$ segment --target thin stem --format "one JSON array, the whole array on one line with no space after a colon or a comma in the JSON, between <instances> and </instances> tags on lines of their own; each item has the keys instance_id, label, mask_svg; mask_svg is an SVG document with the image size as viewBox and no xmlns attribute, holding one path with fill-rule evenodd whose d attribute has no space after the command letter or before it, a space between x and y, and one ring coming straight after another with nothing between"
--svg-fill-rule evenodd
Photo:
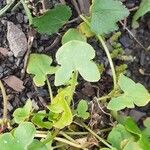
<instances>
[{"instance_id":1,"label":"thin stem","mask_svg":"<svg viewBox=\"0 0 150 150\"><path fill-rule=\"evenodd\" d=\"M97 39L98 38L102 45L104 49L108 59L111 69L113 77L114 89L118 88L117 87L117 79L115 70L113 62L109 51L102 37L101 36L96 34ZM90 28L90 23L89 22L84 16L80 15L81 19L83 19L83 20Z\"/></svg>"},{"instance_id":2,"label":"thin stem","mask_svg":"<svg viewBox=\"0 0 150 150\"><path fill-rule=\"evenodd\" d=\"M60 134L70 141L76 143L76 141L64 132L63 131L60 131L59 135Z\"/></svg>"},{"instance_id":3,"label":"thin stem","mask_svg":"<svg viewBox=\"0 0 150 150\"><path fill-rule=\"evenodd\" d=\"M12 0L11 2L10 0L10 4L9 2L5 7L0 10L0 16L2 16L12 5L15 1L16 0Z\"/></svg>"},{"instance_id":4,"label":"thin stem","mask_svg":"<svg viewBox=\"0 0 150 150\"><path fill-rule=\"evenodd\" d=\"M73 95L74 94L77 81L78 76L78 72L76 70L73 75L72 84L71 83L72 91L72 97Z\"/></svg>"},{"instance_id":5,"label":"thin stem","mask_svg":"<svg viewBox=\"0 0 150 150\"><path fill-rule=\"evenodd\" d=\"M48 79L48 77L46 77L46 80L47 84L50 97L51 101L53 100L53 95L51 85Z\"/></svg>"},{"instance_id":6,"label":"thin stem","mask_svg":"<svg viewBox=\"0 0 150 150\"><path fill-rule=\"evenodd\" d=\"M99 34L98 36L97 36L103 47L107 56L111 69L113 77L114 89L118 88L117 87L117 79L114 65L109 51L103 39Z\"/></svg>"},{"instance_id":7,"label":"thin stem","mask_svg":"<svg viewBox=\"0 0 150 150\"><path fill-rule=\"evenodd\" d=\"M2 93L3 99L3 123L5 124L7 121L7 114L8 112L7 107L8 97L7 97L5 89L3 84L0 79L0 88Z\"/></svg>"},{"instance_id":8,"label":"thin stem","mask_svg":"<svg viewBox=\"0 0 150 150\"><path fill-rule=\"evenodd\" d=\"M90 132L65 132L66 134L71 135L86 135Z\"/></svg>"},{"instance_id":9,"label":"thin stem","mask_svg":"<svg viewBox=\"0 0 150 150\"><path fill-rule=\"evenodd\" d=\"M25 10L27 16L29 20L29 25L33 24L32 23L32 16L30 10L24 0L20 0L20 1L22 4Z\"/></svg>"},{"instance_id":10,"label":"thin stem","mask_svg":"<svg viewBox=\"0 0 150 150\"><path fill-rule=\"evenodd\" d=\"M101 142L111 149L113 149L113 147L102 138L99 136L86 125L83 123L83 127L85 128L93 135Z\"/></svg>"},{"instance_id":11,"label":"thin stem","mask_svg":"<svg viewBox=\"0 0 150 150\"><path fill-rule=\"evenodd\" d=\"M105 95L107 96L103 96L99 98L96 99L99 101L106 101L104 100L108 99L112 97L109 95Z\"/></svg>"},{"instance_id":12,"label":"thin stem","mask_svg":"<svg viewBox=\"0 0 150 150\"><path fill-rule=\"evenodd\" d=\"M65 139L58 137L53 138L57 141L67 144L74 147L86 150L89 150L85 148L84 148L79 144L74 143Z\"/></svg>"},{"instance_id":13,"label":"thin stem","mask_svg":"<svg viewBox=\"0 0 150 150\"><path fill-rule=\"evenodd\" d=\"M77 82L78 74L78 72L76 70L73 74L71 85L71 94L69 99L67 99L67 103L70 105L72 99L74 94Z\"/></svg>"}]
</instances>

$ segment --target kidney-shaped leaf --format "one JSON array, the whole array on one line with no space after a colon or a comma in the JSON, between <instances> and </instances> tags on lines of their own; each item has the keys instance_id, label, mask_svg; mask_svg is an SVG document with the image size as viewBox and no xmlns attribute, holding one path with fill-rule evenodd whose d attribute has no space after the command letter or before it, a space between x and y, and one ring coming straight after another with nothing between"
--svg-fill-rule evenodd
<instances>
[{"instance_id":1,"label":"kidney-shaped leaf","mask_svg":"<svg viewBox=\"0 0 150 150\"><path fill-rule=\"evenodd\" d=\"M33 18L33 26L36 27L37 27L38 32L43 33L49 34L50 35L58 31L58 29L66 23L71 16L71 11L69 7L65 5L59 5L57 6L53 9L46 11L42 16Z\"/></svg>"},{"instance_id":2,"label":"kidney-shaped leaf","mask_svg":"<svg viewBox=\"0 0 150 150\"><path fill-rule=\"evenodd\" d=\"M117 0L93 0L93 3L91 9L91 27L92 31L99 35L106 34L115 30L118 29L117 22L123 19L129 15L129 13L128 9L123 6L121 2Z\"/></svg>"},{"instance_id":3,"label":"kidney-shaped leaf","mask_svg":"<svg viewBox=\"0 0 150 150\"><path fill-rule=\"evenodd\" d=\"M17 141L22 145L24 145L24 147L28 146L31 142L32 144L32 141L35 135L36 131L35 127L32 123L28 122L24 122L23 124L22 122L14 132L14 136Z\"/></svg>"},{"instance_id":4,"label":"kidney-shaped leaf","mask_svg":"<svg viewBox=\"0 0 150 150\"><path fill-rule=\"evenodd\" d=\"M57 62L62 66L56 71L55 78L55 85L57 86L65 84L69 80L71 76L73 71L78 71L82 77L86 80L90 82L95 82L99 80L100 78L100 74L97 65L90 59L93 59L95 56L95 52L91 45L85 42L75 40L71 40L73 41L68 42L58 49L57 53L56 54L56 58Z\"/></svg>"},{"instance_id":5,"label":"kidney-shaped leaf","mask_svg":"<svg viewBox=\"0 0 150 150\"><path fill-rule=\"evenodd\" d=\"M18 108L14 111L13 115L15 122L19 124L20 123L24 121L29 118L31 110L32 110L32 103L30 99L28 100L27 101L24 107L22 108Z\"/></svg>"},{"instance_id":6,"label":"kidney-shaped leaf","mask_svg":"<svg viewBox=\"0 0 150 150\"><path fill-rule=\"evenodd\" d=\"M27 73L35 75L33 78L33 80L37 87L38 86L43 86L45 84L46 76L46 75L51 74L53 74L55 72L55 68L49 65L53 62L52 61L51 57L48 56L44 54L34 54L34 53L30 55L27 68Z\"/></svg>"},{"instance_id":7,"label":"kidney-shaped leaf","mask_svg":"<svg viewBox=\"0 0 150 150\"><path fill-rule=\"evenodd\" d=\"M24 150L24 146L18 143L17 140L13 137L11 133L4 133L6 134L2 134L0 137L0 149L3 150Z\"/></svg>"},{"instance_id":8,"label":"kidney-shaped leaf","mask_svg":"<svg viewBox=\"0 0 150 150\"><path fill-rule=\"evenodd\" d=\"M16 129L13 134L9 133L5 133L1 135L0 136L0 149L3 150L26 150L28 145L31 143L32 143L34 137L36 132L36 130L33 124L29 122L23 122L25 123L21 123Z\"/></svg>"},{"instance_id":9,"label":"kidney-shaped leaf","mask_svg":"<svg viewBox=\"0 0 150 150\"><path fill-rule=\"evenodd\" d=\"M90 116L89 113L88 111L87 113L88 109L88 104L86 100L80 100L80 101L77 107L77 116L82 117L80 118L86 119Z\"/></svg>"},{"instance_id":10,"label":"kidney-shaped leaf","mask_svg":"<svg viewBox=\"0 0 150 150\"><path fill-rule=\"evenodd\" d=\"M108 105L108 109L115 110L117 111L126 108L124 107L130 108L134 108L134 104L136 104L138 106L145 106L150 100L150 95L149 93L143 85L139 83L135 83L134 81L127 77L122 74L121 74L119 78L119 79L118 83L121 89L124 93L122 94L118 97L112 98Z\"/></svg>"}]
</instances>

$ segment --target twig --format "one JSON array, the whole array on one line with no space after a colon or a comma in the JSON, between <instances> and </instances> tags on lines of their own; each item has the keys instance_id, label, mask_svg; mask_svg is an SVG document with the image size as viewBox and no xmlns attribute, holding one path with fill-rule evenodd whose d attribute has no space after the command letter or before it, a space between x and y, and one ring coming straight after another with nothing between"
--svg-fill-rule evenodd
<instances>
[{"instance_id":1,"label":"twig","mask_svg":"<svg viewBox=\"0 0 150 150\"><path fill-rule=\"evenodd\" d=\"M75 7L76 10L79 16L81 13L81 12L78 6L78 2L77 4L76 0L71 0L71 1Z\"/></svg>"},{"instance_id":2,"label":"twig","mask_svg":"<svg viewBox=\"0 0 150 150\"><path fill-rule=\"evenodd\" d=\"M16 0L11 0L5 7L0 10L0 16L1 16L12 6L15 1Z\"/></svg>"},{"instance_id":3,"label":"twig","mask_svg":"<svg viewBox=\"0 0 150 150\"><path fill-rule=\"evenodd\" d=\"M23 68L21 72L22 73L22 77L20 78L23 78L25 74L26 69L29 56L32 45L33 44L34 36L33 32L30 30L29 33L28 44L28 48L24 58L24 64Z\"/></svg>"},{"instance_id":4,"label":"twig","mask_svg":"<svg viewBox=\"0 0 150 150\"><path fill-rule=\"evenodd\" d=\"M3 124L6 124L8 119L7 120L7 116L8 110L7 109L8 95L7 97L6 92L3 84L1 80L0 81L0 88L2 93L3 99Z\"/></svg>"},{"instance_id":5,"label":"twig","mask_svg":"<svg viewBox=\"0 0 150 150\"><path fill-rule=\"evenodd\" d=\"M53 138L57 141L67 144L71 146L85 150L89 150L87 148L83 148L82 145L74 143L65 139L58 137Z\"/></svg>"},{"instance_id":6,"label":"twig","mask_svg":"<svg viewBox=\"0 0 150 150\"><path fill-rule=\"evenodd\" d=\"M124 25L120 20L120 23L123 27L134 39L144 50L147 50L147 48L146 48L141 44L130 30L125 26Z\"/></svg>"},{"instance_id":7,"label":"twig","mask_svg":"<svg viewBox=\"0 0 150 150\"><path fill-rule=\"evenodd\" d=\"M61 0L59 1L63 4L66 4L66 1L65 0Z\"/></svg>"},{"instance_id":8,"label":"twig","mask_svg":"<svg viewBox=\"0 0 150 150\"><path fill-rule=\"evenodd\" d=\"M94 136L101 142L111 149L113 149L113 147L102 138L99 136L86 125L83 123L82 124L84 128L85 128Z\"/></svg>"}]
</instances>

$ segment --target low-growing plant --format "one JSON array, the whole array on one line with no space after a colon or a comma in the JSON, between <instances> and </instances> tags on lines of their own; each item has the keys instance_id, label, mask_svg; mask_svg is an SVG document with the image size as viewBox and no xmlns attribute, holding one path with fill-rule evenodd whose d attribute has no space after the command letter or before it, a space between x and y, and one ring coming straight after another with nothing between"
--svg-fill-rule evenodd
<instances>
[{"instance_id":1,"label":"low-growing plant","mask_svg":"<svg viewBox=\"0 0 150 150\"><path fill-rule=\"evenodd\" d=\"M129 11L120 1L112 0L93 0L92 3L89 16L83 14L79 16L83 20L77 28L71 28L63 35L61 42L62 46L57 51L55 56L57 64L53 65L53 60L51 56L45 54L31 53L28 60L27 71L28 74L32 74L34 84L38 87L44 86L46 83L48 88L50 100L45 109L35 112L32 106L32 100L28 99L24 107L16 109L13 114L13 120L9 121L7 118L6 107L5 109L2 124L8 127L9 122L13 127L15 123L18 126L12 130L9 128L10 132L7 132L0 135L0 147L5 147L1 150L8 150L12 149L21 150L44 150L64 148L68 145L75 147L75 148L87 150L89 145L78 142L73 138L76 134L80 137L85 134L87 137L87 133L81 132L75 132L76 128L72 125L79 125L80 127L85 129L96 138L100 143L97 149L106 150L122 150L137 149L146 150L150 148L149 135L150 126L149 125L150 120L149 118L144 121L144 129L140 130L134 121L129 117L123 117L117 112L125 108L133 108L136 106L145 106L150 100L150 94L141 83L136 83L128 77L122 74L127 67L123 65L119 66L117 71L114 65L112 58L114 58L120 53L120 49L115 49L111 54L105 41L106 34L116 31L119 28L117 23L125 18L129 15ZM87 42L89 37L95 38L105 52L109 62L112 74L113 82L113 88L110 93L101 97L95 97L99 102L104 101L113 116L114 116L117 122L108 135L107 140L102 138L83 123L85 120L91 117L88 111L88 104L86 100L79 100L77 107L73 107L72 104L78 81L79 75L84 80L90 82L98 82L102 76L99 70L99 65L94 61L95 57L95 49ZM19 1L22 3L29 20L30 25L36 28L39 33L50 35L57 32L69 19L71 16L71 9L65 5L59 5L50 10L46 10L41 16L32 17L31 13L24 0ZM57 93L55 96L49 80L49 76L54 76L54 84L57 88ZM5 108L7 104L6 93L3 85L0 81L0 85L4 100ZM5 13L15 1L11 1L0 11L0 15ZM141 6L134 18L134 22L140 17L139 12L145 13L148 11ZM121 33L118 32L112 36L110 40L116 42ZM145 7L144 0L141 4ZM105 100L109 100L108 104Z\"/></svg>"}]
</instances>

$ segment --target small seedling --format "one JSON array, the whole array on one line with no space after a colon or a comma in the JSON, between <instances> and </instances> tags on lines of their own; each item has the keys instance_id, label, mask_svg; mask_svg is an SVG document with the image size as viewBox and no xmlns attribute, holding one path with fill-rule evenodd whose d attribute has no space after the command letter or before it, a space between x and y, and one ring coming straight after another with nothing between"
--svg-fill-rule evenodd
<instances>
[{"instance_id":1,"label":"small seedling","mask_svg":"<svg viewBox=\"0 0 150 150\"><path fill-rule=\"evenodd\" d=\"M83 118L84 119L88 119L90 115L89 114L87 111L88 111L88 106L87 101L83 100L80 100L79 104L78 105L76 110L77 112L77 116Z\"/></svg>"},{"instance_id":2,"label":"small seedling","mask_svg":"<svg viewBox=\"0 0 150 150\"><path fill-rule=\"evenodd\" d=\"M13 115L15 122L19 124L19 123L23 122L30 117L30 114L32 110L32 103L30 99L28 100L27 101L25 105L23 108L18 108L14 111Z\"/></svg>"},{"instance_id":3,"label":"small seedling","mask_svg":"<svg viewBox=\"0 0 150 150\"><path fill-rule=\"evenodd\" d=\"M150 95L149 93L142 84L138 83L135 83L134 81L127 77L123 75L120 75L119 79L118 84L123 92L123 94L122 94L118 97L116 97L112 98L108 105L108 109L115 110L117 111L126 108L124 107L133 108L136 106L134 105L141 106L145 106L150 100Z\"/></svg>"}]
</instances>

